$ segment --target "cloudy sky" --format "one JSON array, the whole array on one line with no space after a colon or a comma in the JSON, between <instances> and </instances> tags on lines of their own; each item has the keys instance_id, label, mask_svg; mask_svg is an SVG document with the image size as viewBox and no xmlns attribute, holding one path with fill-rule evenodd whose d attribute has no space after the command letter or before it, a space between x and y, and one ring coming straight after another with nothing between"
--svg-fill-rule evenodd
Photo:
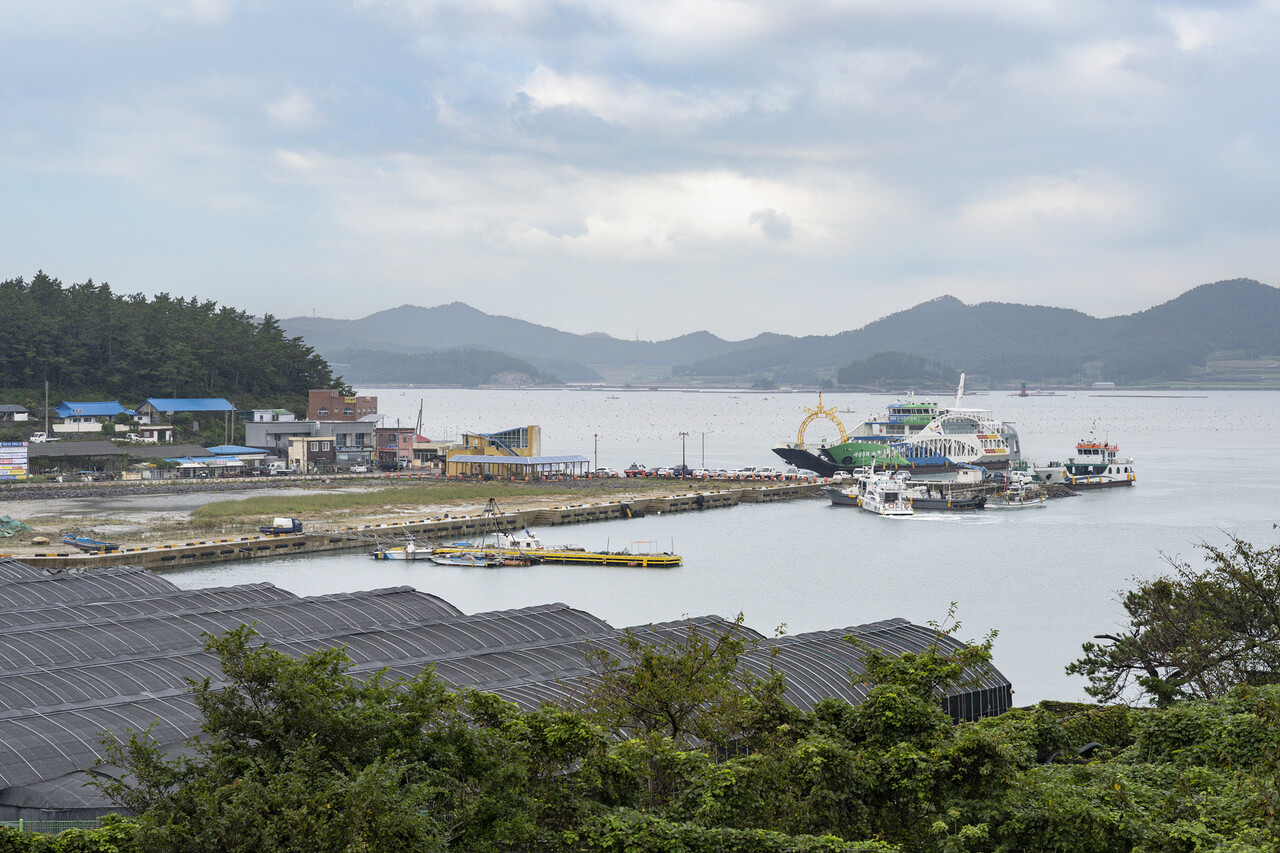
<instances>
[{"instance_id":1,"label":"cloudy sky","mask_svg":"<svg viewBox=\"0 0 1280 853\"><path fill-rule=\"evenodd\" d=\"M306 3L239 0L0 0L0 277L31 276L40 269L68 283L94 278L119 292L194 296L260 313L356 318L391 307L455 302L572 331L656 340L705 328L731 340L766 332L837 333L939 295L1064 306L1102 317L1145 309L1204 282L1244 276L1280 286L1280 2L1092 2L1088 0L670 0L310 0Z\"/></svg>"}]
</instances>

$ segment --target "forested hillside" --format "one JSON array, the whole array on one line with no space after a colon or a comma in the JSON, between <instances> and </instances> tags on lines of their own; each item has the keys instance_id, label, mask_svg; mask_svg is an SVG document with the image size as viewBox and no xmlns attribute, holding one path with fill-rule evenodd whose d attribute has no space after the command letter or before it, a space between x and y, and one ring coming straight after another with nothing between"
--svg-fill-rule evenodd
<instances>
[{"instance_id":1,"label":"forested hillside","mask_svg":"<svg viewBox=\"0 0 1280 853\"><path fill-rule=\"evenodd\" d=\"M332 354L334 361L342 365L344 376L353 382L371 386L381 383L406 384L458 385L468 387L490 384L503 385L554 384L556 377L543 373L527 362L499 352L474 348L460 348L441 352L417 353L394 353L366 350L337 351Z\"/></svg>"},{"instance_id":2,"label":"forested hillside","mask_svg":"<svg viewBox=\"0 0 1280 853\"><path fill-rule=\"evenodd\" d=\"M753 378L766 375L783 382L803 383L834 376L841 368L880 353L904 351L995 382L1078 382L1101 379L1127 384L1195 378L1212 354L1228 350L1246 359L1280 355L1280 289L1243 279L1202 285L1166 303L1135 314L1101 319L1071 309L1000 303L968 305L952 297L941 297L875 321L860 329L829 336L782 338L677 367L674 374L686 377Z\"/></svg>"},{"instance_id":3,"label":"forested hillside","mask_svg":"<svg viewBox=\"0 0 1280 853\"><path fill-rule=\"evenodd\" d=\"M1011 384L1022 382L1075 384L1107 379L1124 384L1234 378L1210 376L1209 362L1215 359L1246 361L1280 356L1280 290L1252 280L1241 279L1201 285L1164 304L1127 316L1100 318L1073 309L993 302L968 305L951 296L942 296L843 333L797 337L766 332L743 341L725 341L703 330L664 341L626 341L599 334L577 335L507 317L489 315L459 302L427 309L406 305L353 321L297 317L281 321L291 334L305 335L329 359L351 350L411 353L437 352L459 347L478 347L504 353L562 381L659 381L669 376L696 383L781 383L801 385L832 381L867 386L894 382L900 376L874 373L875 365L901 367L900 360L882 358L885 353L910 354L980 381ZM364 374L361 381L467 383L441 374L404 378Z\"/></svg>"},{"instance_id":4,"label":"forested hillside","mask_svg":"<svg viewBox=\"0 0 1280 853\"><path fill-rule=\"evenodd\" d=\"M117 398L137 402L147 397L226 397L242 407L255 400L285 405L291 400L305 400L307 389L334 387L335 378L328 363L298 338L289 338L270 314L259 321L245 312L207 300L174 298L164 292L150 299L143 294L119 295L108 284L89 281L68 286L40 271L30 282L18 277L0 283L0 316L5 317L6 331L0 338L0 383L13 397L42 388L46 379L59 398Z\"/></svg>"}]
</instances>

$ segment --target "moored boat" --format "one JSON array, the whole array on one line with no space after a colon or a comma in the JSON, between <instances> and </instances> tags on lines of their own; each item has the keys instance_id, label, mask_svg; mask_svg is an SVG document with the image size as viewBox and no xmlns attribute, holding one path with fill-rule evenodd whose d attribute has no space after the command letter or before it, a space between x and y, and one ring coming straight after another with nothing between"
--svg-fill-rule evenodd
<instances>
[{"instance_id":1,"label":"moored boat","mask_svg":"<svg viewBox=\"0 0 1280 853\"><path fill-rule=\"evenodd\" d=\"M431 548L419 548L412 535L406 537L405 544L401 546L389 547L379 547L369 555L375 559L382 560L399 560L405 561L424 560L431 560Z\"/></svg>"},{"instance_id":2,"label":"moored boat","mask_svg":"<svg viewBox=\"0 0 1280 853\"><path fill-rule=\"evenodd\" d=\"M1036 476L1045 483L1065 485L1073 489L1093 489L1113 487L1130 486L1137 481L1132 457L1119 457L1118 446L1106 440L1083 439L1076 443L1075 454L1065 462L1051 462L1046 465L1034 467Z\"/></svg>"},{"instance_id":3,"label":"moored boat","mask_svg":"<svg viewBox=\"0 0 1280 853\"><path fill-rule=\"evenodd\" d=\"M1003 491L991 496L987 503L989 509L1015 509L1036 507L1045 505L1047 497L1044 490L1019 478L1015 478Z\"/></svg>"},{"instance_id":4,"label":"moored boat","mask_svg":"<svg viewBox=\"0 0 1280 853\"><path fill-rule=\"evenodd\" d=\"M615 552L603 551L591 551L575 546L548 547L535 535L526 529L520 534L501 532L485 539L484 543L456 542L437 547L432 552L433 556L450 556L480 553L492 555L498 558L518 560L525 559L543 563L626 566L635 567L675 567L683 563L680 556L666 552L627 550Z\"/></svg>"},{"instance_id":5,"label":"moored boat","mask_svg":"<svg viewBox=\"0 0 1280 853\"><path fill-rule=\"evenodd\" d=\"M883 472L869 471L855 478L859 506L864 510L885 517L909 517L915 515L911 500L905 496L907 485L907 478L900 475Z\"/></svg>"},{"instance_id":6,"label":"moored boat","mask_svg":"<svg viewBox=\"0 0 1280 853\"><path fill-rule=\"evenodd\" d=\"M1011 423L1000 421L984 410L962 408L965 378L962 374L954 407L945 410L935 403L917 401L910 397L890 406L887 413L873 416L851 432L847 431L834 410L823 406L820 397L817 409L810 409L797 434L796 442L775 446L774 452L791 464L826 476L863 467L928 473L954 470L965 465L978 465L990 469L1005 468L1021 459L1018 434ZM804 444L805 429L817 418L826 418L839 429L840 443L814 447Z\"/></svg>"},{"instance_id":7,"label":"moored boat","mask_svg":"<svg viewBox=\"0 0 1280 853\"><path fill-rule=\"evenodd\" d=\"M101 552L106 553L118 551L121 547L119 543L108 542L94 539L90 537L73 534L63 534L62 539L63 543L69 546L85 552Z\"/></svg>"}]
</instances>

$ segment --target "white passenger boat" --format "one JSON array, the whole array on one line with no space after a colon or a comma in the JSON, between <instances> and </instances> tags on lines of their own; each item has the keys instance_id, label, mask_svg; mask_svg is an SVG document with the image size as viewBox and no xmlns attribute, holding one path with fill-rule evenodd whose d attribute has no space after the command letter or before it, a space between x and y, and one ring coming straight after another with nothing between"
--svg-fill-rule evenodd
<instances>
[{"instance_id":1,"label":"white passenger boat","mask_svg":"<svg viewBox=\"0 0 1280 853\"><path fill-rule=\"evenodd\" d=\"M887 517L908 517L914 515L914 509L910 499L906 497L907 479L897 474L880 472L864 474L856 478L859 506L866 511Z\"/></svg>"}]
</instances>

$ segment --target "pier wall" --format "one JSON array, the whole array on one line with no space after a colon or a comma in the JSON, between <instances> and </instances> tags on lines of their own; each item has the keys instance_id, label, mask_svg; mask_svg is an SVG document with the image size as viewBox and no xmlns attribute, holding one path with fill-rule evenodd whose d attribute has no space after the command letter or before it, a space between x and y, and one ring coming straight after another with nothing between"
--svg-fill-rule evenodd
<instances>
[{"instance_id":1,"label":"pier wall","mask_svg":"<svg viewBox=\"0 0 1280 853\"><path fill-rule=\"evenodd\" d=\"M69 548L19 557L24 563L42 568L63 569L124 565L161 569L228 561L373 548L410 534L435 541L456 540L498 530L506 531L636 517L641 515L725 508L744 503L770 502L809 496L817 493L820 484L782 482L763 485L595 503L573 504L536 509L484 514L459 515L451 513L420 519L351 526L341 526L292 534L244 536L125 548L109 553L80 553Z\"/></svg>"}]
</instances>

